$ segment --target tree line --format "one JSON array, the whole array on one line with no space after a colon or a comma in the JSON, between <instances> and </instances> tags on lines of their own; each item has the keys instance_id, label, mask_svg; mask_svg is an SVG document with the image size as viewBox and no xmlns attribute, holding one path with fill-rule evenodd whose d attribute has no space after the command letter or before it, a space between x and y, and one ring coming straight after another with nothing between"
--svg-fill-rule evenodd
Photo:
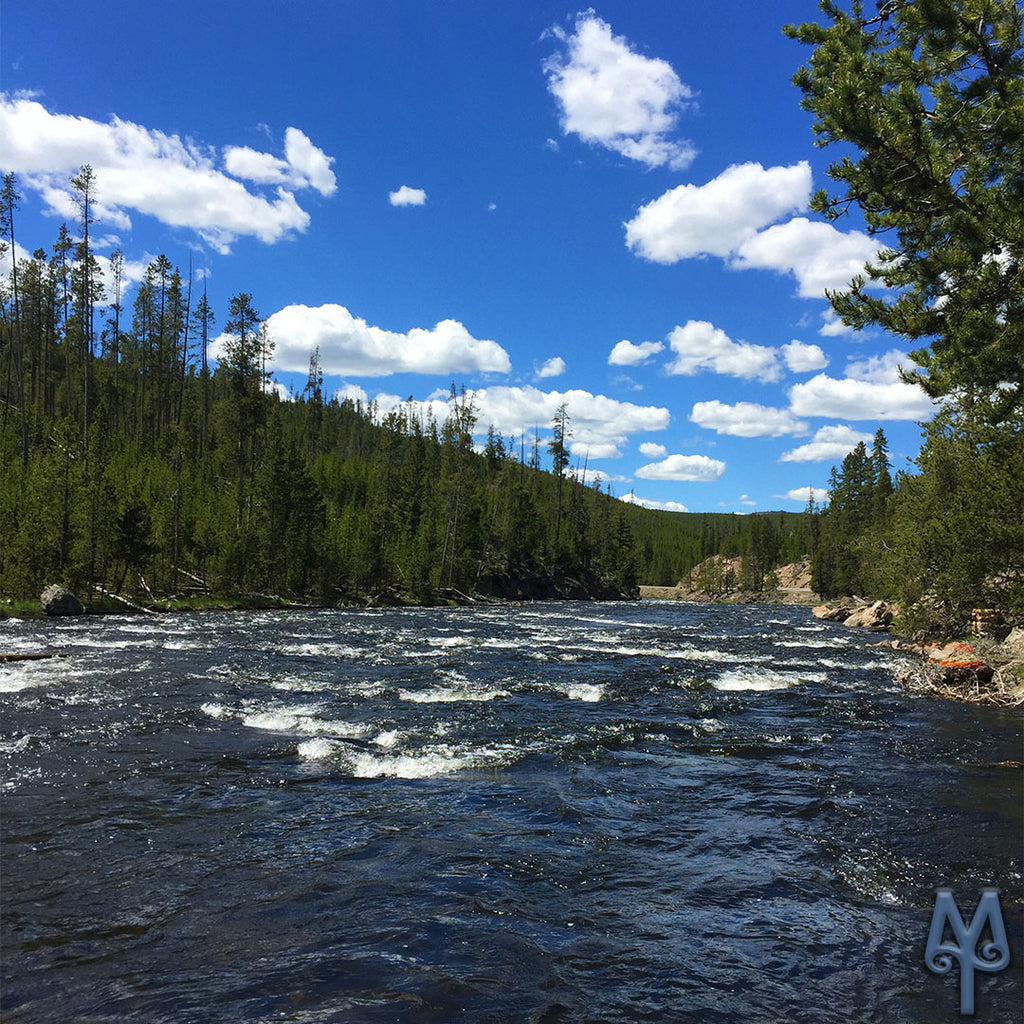
<instances>
[{"instance_id":1,"label":"tree line","mask_svg":"<svg viewBox=\"0 0 1024 1024\"><path fill-rule=\"evenodd\" d=\"M1016 0L896 0L867 9L862 0L820 0L823 20L785 28L789 36L814 47L809 60L795 76L819 146L841 143L845 154L826 173L837 190L821 189L811 206L831 221L859 208L869 232L886 246L848 288L827 295L839 319L854 329L879 327L918 346L908 353L914 365L901 374L937 401L937 415L925 426L915 471L889 478L882 435L877 435L871 453L859 446L834 473L815 551L815 582L826 596L854 592L898 598L909 620L939 619L961 627L971 606L1000 608L1024 620L1024 145L1024 10Z\"/></svg>"},{"instance_id":2,"label":"tree line","mask_svg":"<svg viewBox=\"0 0 1024 1024\"><path fill-rule=\"evenodd\" d=\"M545 451L538 438L504 438L490 428L483 445L472 398L453 387L446 417L440 423L411 402L391 412L325 395L319 352L312 353L305 387L286 401L269 384L273 342L249 292L233 295L223 320L221 359L207 358L217 315L192 278L162 254L150 263L127 305L123 255L115 250L103 275L88 230L98 182L88 166L72 178L81 217L75 231L62 224L51 250L16 259L17 182L12 174L3 179L2 229L12 266L0 293L0 593L29 598L55 578L81 590L128 594L260 593L329 602L354 596L422 600L484 593L511 597L631 595L638 581L675 580L723 544L748 545L752 530L732 516L677 517L617 501L570 458L571 421L565 405L556 412ZM780 532L777 524L767 531L773 545Z\"/></svg>"}]
</instances>

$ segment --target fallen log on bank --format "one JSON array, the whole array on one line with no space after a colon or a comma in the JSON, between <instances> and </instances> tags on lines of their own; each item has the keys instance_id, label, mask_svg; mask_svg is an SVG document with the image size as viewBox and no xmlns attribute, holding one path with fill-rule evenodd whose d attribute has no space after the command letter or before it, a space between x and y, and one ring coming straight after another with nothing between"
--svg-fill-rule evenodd
<instances>
[{"instance_id":1,"label":"fallen log on bank","mask_svg":"<svg viewBox=\"0 0 1024 1024\"><path fill-rule=\"evenodd\" d=\"M121 603L135 611L153 616L157 616L159 613L151 609L133 602L128 599L107 590L99 584L94 584L94 589L104 596Z\"/></svg>"}]
</instances>

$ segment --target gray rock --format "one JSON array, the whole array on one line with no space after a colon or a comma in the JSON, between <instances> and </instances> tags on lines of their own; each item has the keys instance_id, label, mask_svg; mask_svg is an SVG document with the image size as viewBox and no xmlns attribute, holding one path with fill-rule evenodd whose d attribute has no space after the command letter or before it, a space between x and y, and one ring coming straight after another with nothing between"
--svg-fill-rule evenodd
<instances>
[{"instance_id":1,"label":"gray rock","mask_svg":"<svg viewBox=\"0 0 1024 1024\"><path fill-rule=\"evenodd\" d=\"M843 621L846 626L857 627L880 630L888 628L892 623L895 612L894 607L883 601L877 601L869 605L862 606Z\"/></svg>"},{"instance_id":2,"label":"gray rock","mask_svg":"<svg viewBox=\"0 0 1024 1024\"><path fill-rule=\"evenodd\" d=\"M65 588L55 585L49 585L43 591L40 598L43 610L46 614L58 616L81 615L85 610L83 605L75 595Z\"/></svg>"}]
</instances>

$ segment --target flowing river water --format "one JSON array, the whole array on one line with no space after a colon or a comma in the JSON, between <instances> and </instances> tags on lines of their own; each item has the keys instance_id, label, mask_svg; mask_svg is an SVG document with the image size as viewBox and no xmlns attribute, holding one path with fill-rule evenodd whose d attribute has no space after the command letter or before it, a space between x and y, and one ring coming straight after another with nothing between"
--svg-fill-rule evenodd
<instances>
[{"instance_id":1,"label":"flowing river water","mask_svg":"<svg viewBox=\"0 0 1024 1024\"><path fill-rule=\"evenodd\" d=\"M976 975L976 1021L1018 1021L1022 1002L1022 721L1019 712L908 695L891 681L895 655L867 646L871 635L815 621L806 609L647 603L543 603L463 609L297 611L0 622L0 651L60 651L60 658L0 664L2 791L2 1019L7 1022L432 1022L933 1022L959 1020L958 969L942 977L926 970L923 955L937 887L950 887L966 920L985 888L997 887L1012 956L1009 969Z\"/></svg>"}]
</instances>

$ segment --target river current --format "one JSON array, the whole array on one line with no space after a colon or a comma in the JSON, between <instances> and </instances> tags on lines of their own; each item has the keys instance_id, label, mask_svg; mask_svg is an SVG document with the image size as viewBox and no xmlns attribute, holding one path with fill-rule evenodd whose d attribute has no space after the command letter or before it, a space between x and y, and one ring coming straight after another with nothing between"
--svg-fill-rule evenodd
<instances>
[{"instance_id":1,"label":"river current","mask_svg":"<svg viewBox=\"0 0 1024 1024\"><path fill-rule=\"evenodd\" d=\"M1020 712L910 695L892 681L896 655L867 646L871 635L814 620L804 608L643 603L540 603L470 609L382 609L0 621L0 651L59 651L60 658L0 664L2 1019L7 1022L280 1022L544 1022L933 1022L959 1020L959 968L942 977L926 970L923 955L937 887L951 887L966 921L985 888L997 887L1012 958L1009 969L976 975L976 1021L1019 1021L1022 1002L1022 722Z\"/></svg>"}]
</instances>

